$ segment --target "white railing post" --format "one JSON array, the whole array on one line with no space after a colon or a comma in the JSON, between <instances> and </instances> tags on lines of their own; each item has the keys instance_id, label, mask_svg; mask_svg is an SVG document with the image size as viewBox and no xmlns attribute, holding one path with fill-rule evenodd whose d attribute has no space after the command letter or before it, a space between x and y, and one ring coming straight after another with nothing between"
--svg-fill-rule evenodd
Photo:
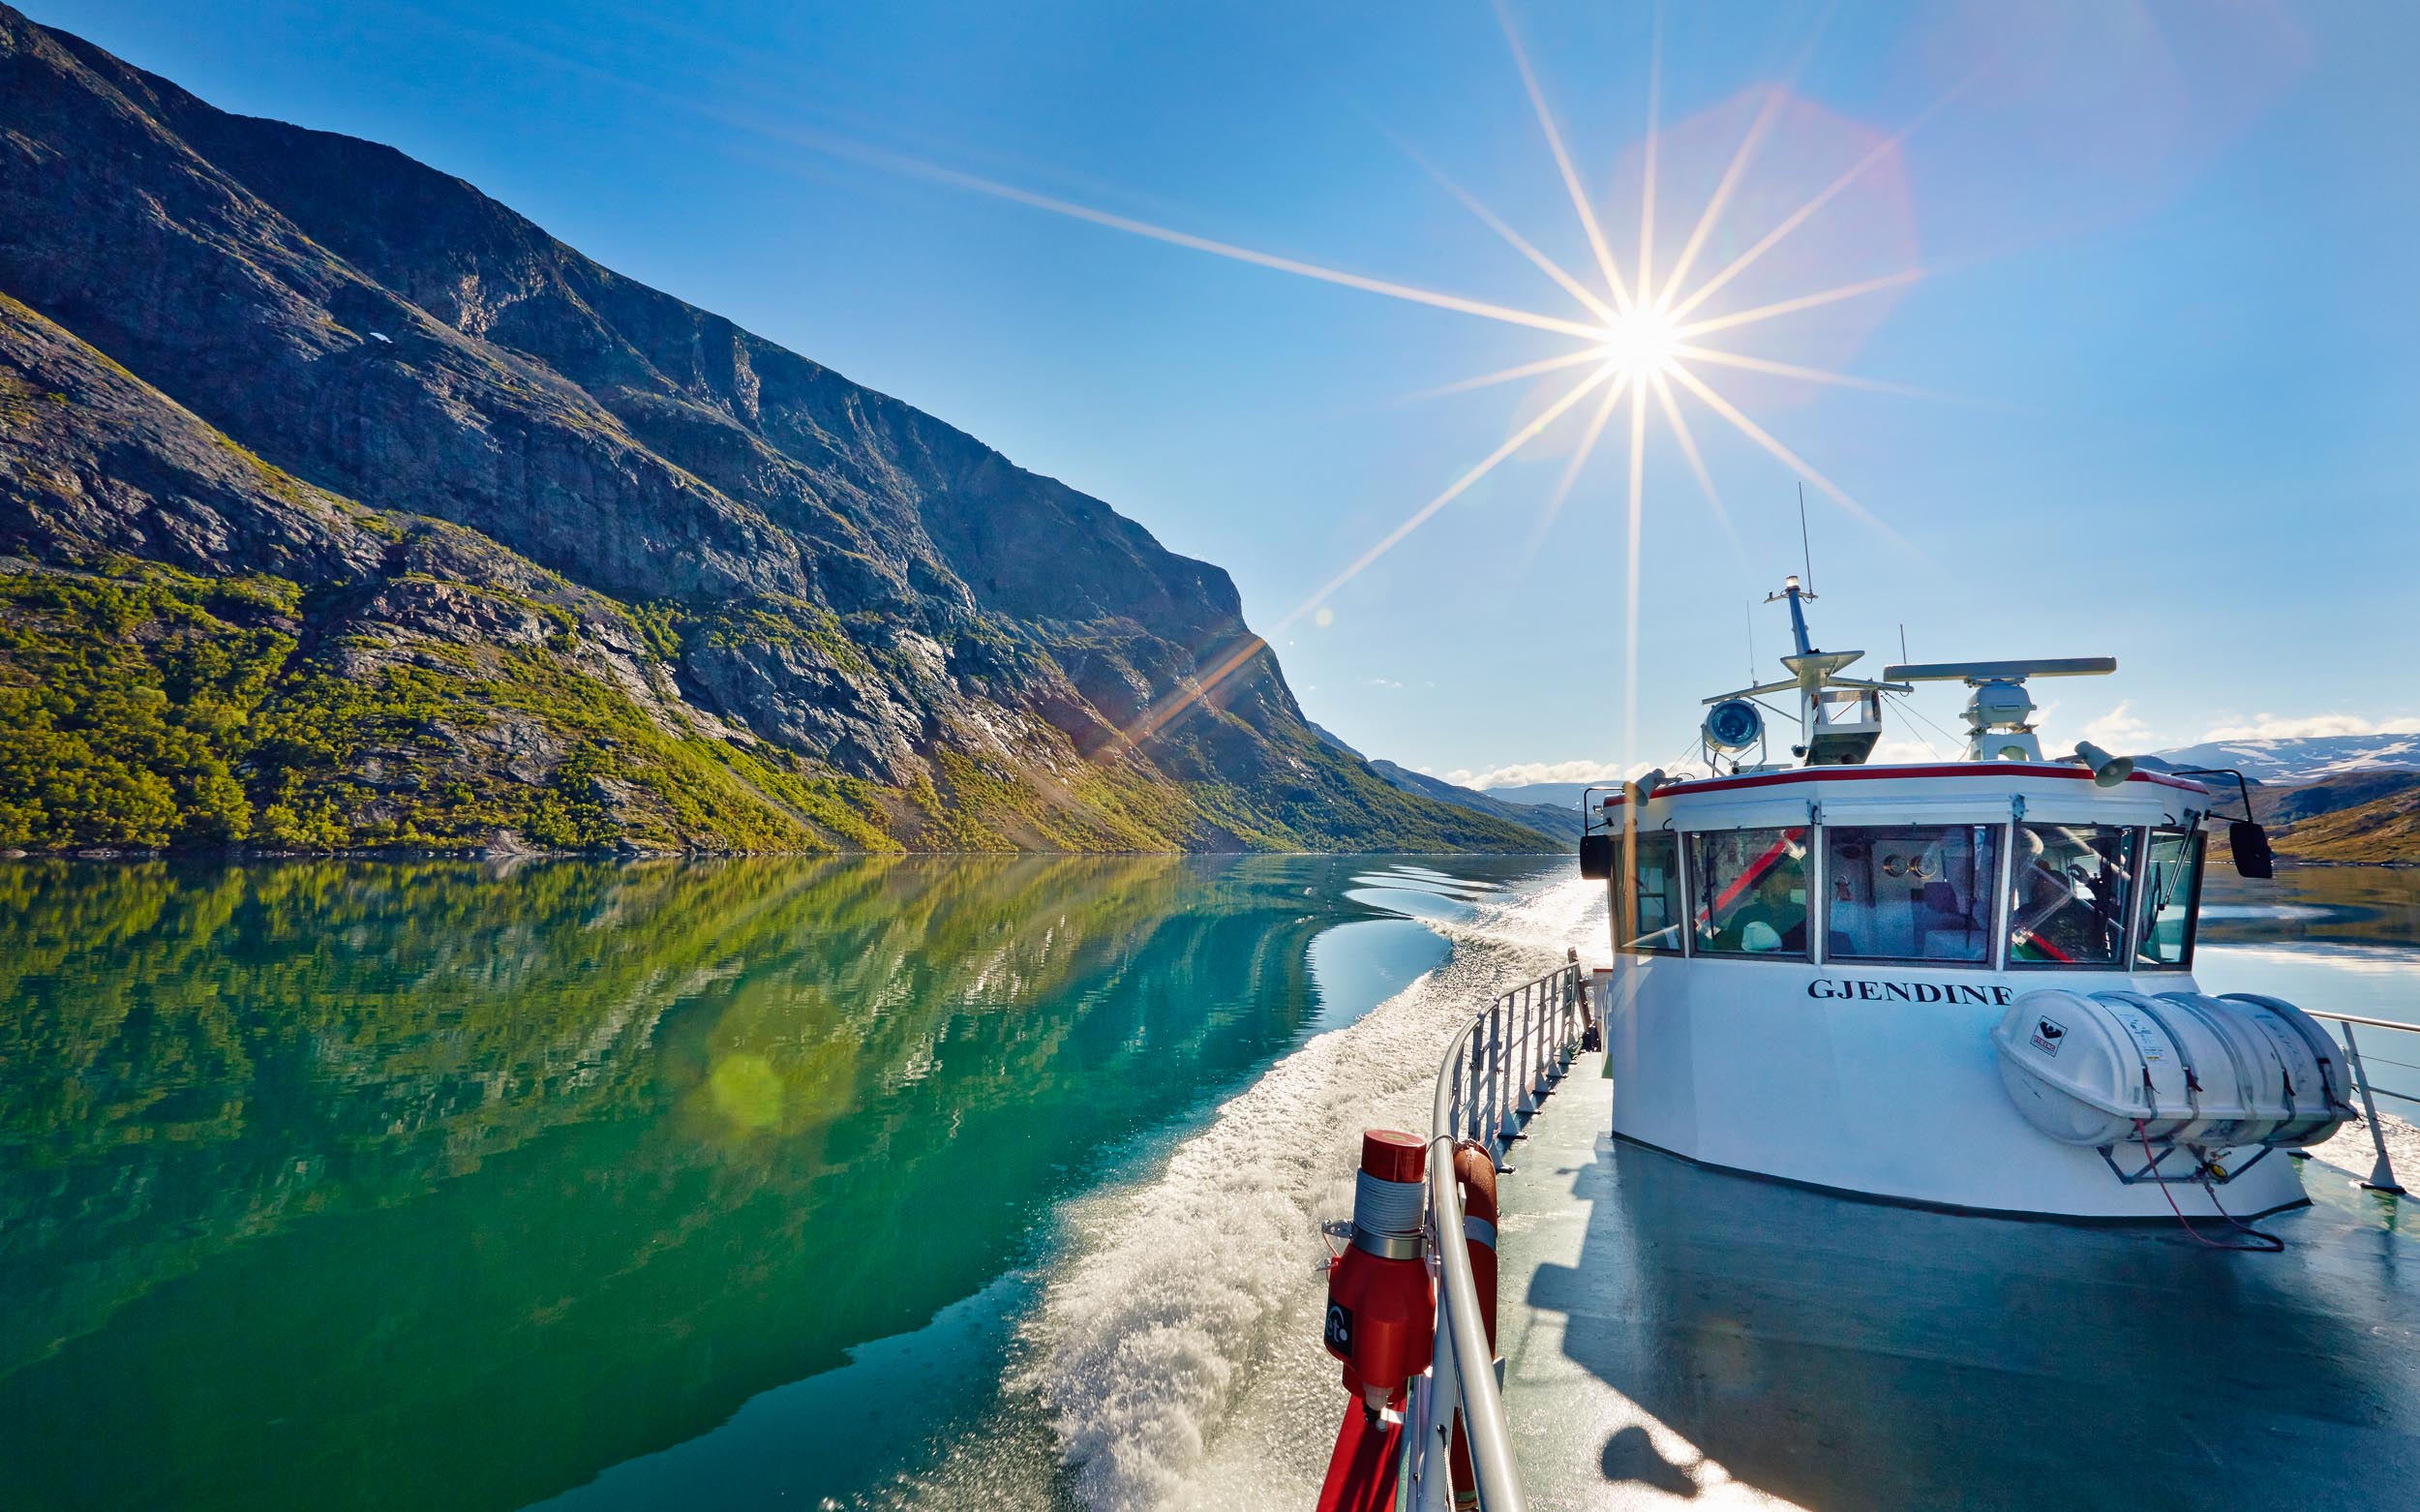
<instances>
[{"instance_id":1,"label":"white railing post","mask_svg":"<svg viewBox=\"0 0 2420 1512\"><path fill-rule=\"evenodd\" d=\"M1498 1166L1503 1166L1506 1152L1513 1147L1513 1134L1520 1133L1520 1125L1513 1123L1513 1107L1509 1094L1513 1089L1513 1068L1505 1057L1511 1045L1505 1045L1505 1002L1499 997L1489 1008L1489 1154L1493 1154Z\"/></svg>"},{"instance_id":2,"label":"white railing post","mask_svg":"<svg viewBox=\"0 0 2420 1512\"><path fill-rule=\"evenodd\" d=\"M2358 1049L2351 1021L2340 1019L2347 1054L2355 1084L2361 1094L2364 1117L2373 1134L2376 1157L2371 1178L2362 1184L2369 1190L2401 1194L2405 1190L2395 1178L2382 1130L2378 1122L2375 1102Z\"/></svg>"},{"instance_id":3,"label":"white railing post","mask_svg":"<svg viewBox=\"0 0 2420 1512\"><path fill-rule=\"evenodd\" d=\"M1515 1061L1516 1082L1518 1089L1515 1110L1523 1119L1536 1111L1534 1080L1534 1010L1531 985L1520 988L1519 1032Z\"/></svg>"},{"instance_id":4,"label":"white railing post","mask_svg":"<svg viewBox=\"0 0 2420 1512\"><path fill-rule=\"evenodd\" d=\"M1542 1105L1544 1097L1553 1085L1551 1044L1552 1007L1553 1003L1551 979L1543 979L1535 984L1537 1001L1532 1075L1533 1085L1536 1089L1532 1106Z\"/></svg>"},{"instance_id":5,"label":"white railing post","mask_svg":"<svg viewBox=\"0 0 2420 1512\"><path fill-rule=\"evenodd\" d=\"M1511 1084L1510 1046L1505 1042L1509 1012L1506 1000L1499 998L1491 1010L1491 1028L1493 1094L1491 1148L1499 1167L1519 1128L1510 1094Z\"/></svg>"},{"instance_id":6,"label":"white railing post","mask_svg":"<svg viewBox=\"0 0 2420 1512\"><path fill-rule=\"evenodd\" d=\"M1553 1052L1550 1057L1550 1079L1558 1085L1567 1072L1571 1058L1571 1036L1569 1030L1569 999L1566 971L1558 970L1552 979L1554 984L1551 994L1554 1008Z\"/></svg>"},{"instance_id":7,"label":"white railing post","mask_svg":"<svg viewBox=\"0 0 2420 1512\"><path fill-rule=\"evenodd\" d=\"M1467 1138L1483 1142L1481 1122L1484 1112L1484 1064L1482 1039L1474 1024L1473 1032L1467 1037L1468 1094L1467 1100Z\"/></svg>"}]
</instances>

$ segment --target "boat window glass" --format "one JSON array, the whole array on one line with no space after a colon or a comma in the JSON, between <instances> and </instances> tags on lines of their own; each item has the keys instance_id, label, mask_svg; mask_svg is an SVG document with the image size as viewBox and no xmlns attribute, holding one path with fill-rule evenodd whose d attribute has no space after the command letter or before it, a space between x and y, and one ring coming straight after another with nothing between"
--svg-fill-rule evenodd
<instances>
[{"instance_id":1,"label":"boat window glass","mask_svg":"<svg viewBox=\"0 0 2420 1512\"><path fill-rule=\"evenodd\" d=\"M2127 912L2135 860L2135 830L2116 827L2027 824L2016 827L2011 919L2010 964L2017 966L2121 967L2124 962Z\"/></svg>"},{"instance_id":2,"label":"boat window glass","mask_svg":"<svg viewBox=\"0 0 2420 1512\"><path fill-rule=\"evenodd\" d=\"M2193 831L2153 831L2144 867L2145 918L2135 958L2138 965L2159 968L2181 968L2190 966L2205 835Z\"/></svg>"},{"instance_id":3,"label":"boat window glass","mask_svg":"<svg viewBox=\"0 0 2420 1512\"><path fill-rule=\"evenodd\" d=\"M1691 883L1694 889L1694 930L1700 953L1807 958L1806 829L1749 830L1698 833L1688 836Z\"/></svg>"},{"instance_id":4,"label":"boat window glass","mask_svg":"<svg viewBox=\"0 0 2420 1512\"><path fill-rule=\"evenodd\" d=\"M1631 927L1626 931L1620 949L1634 953L1679 953L1682 947L1681 924L1687 904L1680 875L1679 836L1665 831L1636 834L1635 892L1631 906Z\"/></svg>"},{"instance_id":5,"label":"boat window glass","mask_svg":"<svg viewBox=\"0 0 2420 1512\"><path fill-rule=\"evenodd\" d=\"M1981 963L1988 960L1997 871L1997 825L1826 828L1826 951L1829 959Z\"/></svg>"}]
</instances>

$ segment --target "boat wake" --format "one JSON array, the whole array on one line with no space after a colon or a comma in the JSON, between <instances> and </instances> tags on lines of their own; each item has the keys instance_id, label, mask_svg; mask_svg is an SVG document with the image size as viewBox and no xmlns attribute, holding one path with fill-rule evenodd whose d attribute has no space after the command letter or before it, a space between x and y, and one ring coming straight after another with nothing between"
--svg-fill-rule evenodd
<instances>
[{"instance_id":1,"label":"boat wake","mask_svg":"<svg viewBox=\"0 0 2420 1512\"><path fill-rule=\"evenodd\" d=\"M1051 1497L1093 1508L1260 1507L1314 1498L1345 1399L1318 1343L1325 1250L1318 1222L1349 1213L1356 1144L1364 1127L1425 1129L1436 1063L1456 1027L1501 986L1541 974L1600 931L1604 890L1574 878L1473 908L1462 920L1436 923L1454 945L1450 960L1350 1025L1315 1037L1226 1104L1150 1178L1071 1202L1040 1303L1025 1322L1010 1390L1049 1425L1061 1467Z\"/></svg>"}]
</instances>

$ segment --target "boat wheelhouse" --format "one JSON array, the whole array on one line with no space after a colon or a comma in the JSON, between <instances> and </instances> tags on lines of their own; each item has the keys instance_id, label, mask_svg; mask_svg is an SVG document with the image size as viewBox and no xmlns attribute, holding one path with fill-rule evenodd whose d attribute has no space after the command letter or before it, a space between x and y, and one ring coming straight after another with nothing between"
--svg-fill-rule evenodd
<instances>
[{"instance_id":1,"label":"boat wheelhouse","mask_svg":"<svg viewBox=\"0 0 2420 1512\"><path fill-rule=\"evenodd\" d=\"M2293 1164L2267 1153L2325 1139L2350 1112L2326 1036L2287 1004L2204 995L2192 971L2206 824L2223 806L2209 786L2083 746L2073 764L2042 760L2025 679L2113 672L2107 658L1891 667L1878 683L1841 676L1860 653L1813 650L1795 577L1785 587L1796 641L1790 680L1708 699L1708 777L1672 781L1655 772L1591 801L1583 869L1609 882L1615 967L1599 975L1617 1136L1715 1166L1878 1198L1984 1212L2102 1219L2247 1218L2303 1200ZM1954 677L1971 684L1967 760L1924 765L1870 765L1885 695ZM1800 694L1800 765L1748 764L1741 752L1765 740L1759 699L1786 688ZM2263 868L2267 851L2246 813L2236 832L2247 867Z\"/></svg>"}]
</instances>

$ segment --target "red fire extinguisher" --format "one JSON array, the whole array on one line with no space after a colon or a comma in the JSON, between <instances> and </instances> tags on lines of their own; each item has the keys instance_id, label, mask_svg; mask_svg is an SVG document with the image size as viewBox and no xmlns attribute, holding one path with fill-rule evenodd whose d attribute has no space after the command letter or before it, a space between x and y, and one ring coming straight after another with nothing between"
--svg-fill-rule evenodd
<instances>
[{"instance_id":1,"label":"red fire extinguisher","mask_svg":"<svg viewBox=\"0 0 2420 1512\"><path fill-rule=\"evenodd\" d=\"M1380 1130L1364 1132L1349 1245L1330 1269L1324 1334L1326 1348L1343 1363L1343 1383L1359 1406L1347 1408L1319 1502L1321 1509L1381 1507L1392 1503L1406 1387L1428 1365L1434 1352L1435 1294L1423 1257L1426 1142L1407 1133Z\"/></svg>"}]
</instances>

